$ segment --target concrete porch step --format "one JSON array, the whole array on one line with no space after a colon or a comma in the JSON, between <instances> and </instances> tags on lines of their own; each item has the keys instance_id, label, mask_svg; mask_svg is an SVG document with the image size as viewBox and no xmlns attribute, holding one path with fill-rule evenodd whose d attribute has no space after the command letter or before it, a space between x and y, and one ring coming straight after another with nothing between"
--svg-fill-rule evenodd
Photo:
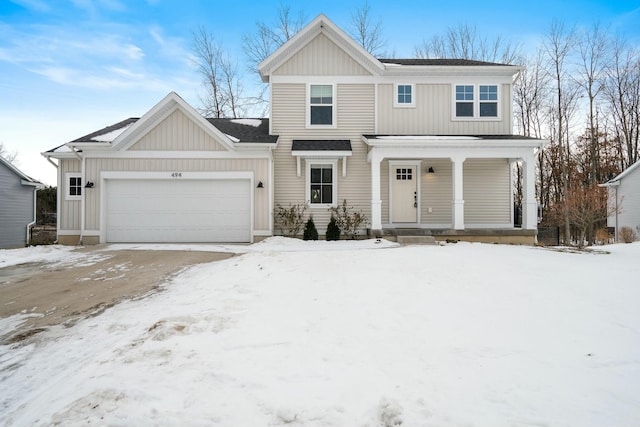
<instances>
[{"instance_id":1,"label":"concrete porch step","mask_svg":"<svg viewBox=\"0 0 640 427\"><path fill-rule=\"evenodd\" d=\"M401 244L414 244L431 245L435 245L437 244L434 236L413 236L397 235L397 242Z\"/></svg>"}]
</instances>

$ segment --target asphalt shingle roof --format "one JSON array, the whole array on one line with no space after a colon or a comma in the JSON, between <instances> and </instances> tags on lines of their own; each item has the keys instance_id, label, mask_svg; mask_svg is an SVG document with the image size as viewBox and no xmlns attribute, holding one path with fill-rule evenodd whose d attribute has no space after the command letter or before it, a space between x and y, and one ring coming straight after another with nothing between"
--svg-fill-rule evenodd
<instances>
[{"instance_id":1,"label":"asphalt shingle roof","mask_svg":"<svg viewBox=\"0 0 640 427\"><path fill-rule=\"evenodd\" d=\"M293 140L292 145L292 151L352 151L351 143L350 140Z\"/></svg>"},{"instance_id":2,"label":"asphalt shingle roof","mask_svg":"<svg viewBox=\"0 0 640 427\"><path fill-rule=\"evenodd\" d=\"M208 121L219 130L224 133L238 139L241 143L275 143L279 136L269 135L269 119L265 118L259 119L238 119L216 118L207 118ZM259 127L248 123L260 121Z\"/></svg>"},{"instance_id":3,"label":"asphalt shingle roof","mask_svg":"<svg viewBox=\"0 0 640 427\"><path fill-rule=\"evenodd\" d=\"M398 59L387 58L383 59L379 59L380 62L390 64L395 64L409 66L501 66L508 65L510 64L505 64L481 61L476 60L460 59L426 58L428 59Z\"/></svg>"}]
</instances>

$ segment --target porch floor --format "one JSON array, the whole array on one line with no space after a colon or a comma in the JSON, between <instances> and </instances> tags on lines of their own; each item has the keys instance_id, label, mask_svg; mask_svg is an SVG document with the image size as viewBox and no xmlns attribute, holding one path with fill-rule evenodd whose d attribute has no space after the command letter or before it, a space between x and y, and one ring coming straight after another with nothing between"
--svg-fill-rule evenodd
<instances>
[{"instance_id":1,"label":"porch floor","mask_svg":"<svg viewBox=\"0 0 640 427\"><path fill-rule=\"evenodd\" d=\"M522 229L518 228L500 229L466 229L462 230L448 229L405 228L404 228L386 228L382 230L375 230L367 229L367 235L370 237L379 237L394 241L399 241L398 236L432 236L438 241L461 241L491 243L517 244L534 245L536 242L537 230Z\"/></svg>"}]
</instances>

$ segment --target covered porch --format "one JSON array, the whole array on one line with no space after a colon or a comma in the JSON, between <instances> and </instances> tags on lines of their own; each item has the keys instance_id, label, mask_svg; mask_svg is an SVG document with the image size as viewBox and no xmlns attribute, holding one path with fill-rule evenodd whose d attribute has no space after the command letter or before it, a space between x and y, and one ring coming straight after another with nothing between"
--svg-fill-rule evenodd
<instances>
[{"instance_id":1,"label":"covered porch","mask_svg":"<svg viewBox=\"0 0 640 427\"><path fill-rule=\"evenodd\" d=\"M535 192L535 155L546 141L511 135L489 136L446 136L424 135L401 136L385 135L365 135L362 140L369 146L368 159L371 165L371 235L394 239L398 236L433 236L439 240L459 240L534 244L537 230L537 204ZM521 162L523 170L522 226L517 228L514 224L513 166L514 162Z\"/></svg>"}]
</instances>

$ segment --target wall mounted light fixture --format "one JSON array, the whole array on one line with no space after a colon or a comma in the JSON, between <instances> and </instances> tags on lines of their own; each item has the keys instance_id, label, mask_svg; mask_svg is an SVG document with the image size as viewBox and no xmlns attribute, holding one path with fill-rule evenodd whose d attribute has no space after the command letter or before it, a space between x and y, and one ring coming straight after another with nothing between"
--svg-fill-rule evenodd
<instances>
[{"instance_id":1,"label":"wall mounted light fixture","mask_svg":"<svg viewBox=\"0 0 640 427\"><path fill-rule=\"evenodd\" d=\"M264 188L264 185L262 181L259 181L258 185L257 183L257 188Z\"/></svg>"},{"instance_id":2,"label":"wall mounted light fixture","mask_svg":"<svg viewBox=\"0 0 640 427\"><path fill-rule=\"evenodd\" d=\"M427 172L431 174L435 173L435 172L434 168L430 166L431 167L429 167Z\"/></svg>"},{"instance_id":3,"label":"wall mounted light fixture","mask_svg":"<svg viewBox=\"0 0 640 427\"><path fill-rule=\"evenodd\" d=\"M90 181L88 181L84 187L87 188L92 188L94 187L94 183Z\"/></svg>"}]
</instances>

